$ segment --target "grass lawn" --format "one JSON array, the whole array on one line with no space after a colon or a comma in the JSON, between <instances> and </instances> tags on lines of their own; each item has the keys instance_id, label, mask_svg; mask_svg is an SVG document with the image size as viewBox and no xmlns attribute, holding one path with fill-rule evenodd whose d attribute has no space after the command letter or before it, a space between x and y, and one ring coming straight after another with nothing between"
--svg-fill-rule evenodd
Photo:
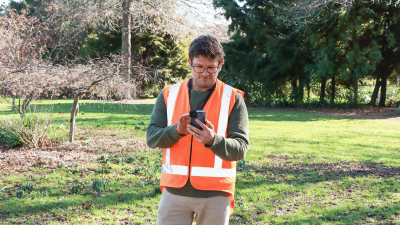
<instances>
[{"instance_id":1,"label":"grass lawn","mask_svg":"<svg viewBox=\"0 0 400 225\"><path fill-rule=\"evenodd\" d=\"M399 120L346 119L340 115L316 113L305 111L292 111L249 108L251 146L245 160L238 163L237 174L235 212L230 219L230 224L400 224L400 193ZM157 188L160 176L161 149L150 150L144 145L145 131L153 106L149 104L130 105L84 101L79 110L85 112L77 118L78 133L76 144L63 143L52 148L44 149L45 154L41 157L34 154L35 150L19 150L12 153L28 162L18 166L9 156L13 150L0 154L0 224L65 224L155 224L158 204L161 195ZM72 104L72 100L53 100L51 104L45 101L38 102L38 112L52 105L54 113L54 133L62 134L57 139L67 138L69 114ZM11 108L4 103L0 105L0 118L11 117ZM93 186L93 181L107 181L103 179L110 181L101 191Z\"/></svg>"}]
</instances>

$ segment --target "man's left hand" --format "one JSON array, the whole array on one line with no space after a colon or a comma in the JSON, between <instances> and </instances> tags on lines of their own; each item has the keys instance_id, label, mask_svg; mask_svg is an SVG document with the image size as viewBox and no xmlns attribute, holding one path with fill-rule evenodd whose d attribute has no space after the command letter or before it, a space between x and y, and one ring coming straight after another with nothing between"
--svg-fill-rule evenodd
<instances>
[{"instance_id":1,"label":"man's left hand","mask_svg":"<svg viewBox=\"0 0 400 225\"><path fill-rule=\"evenodd\" d=\"M196 140L203 144L208 145L212 145L214 142L215 133L213 124L209 121L207 120L206 122L207 126L200 121L201 120L196 119L196 122L204 129L202 130L201 130L189 124L187 125L187 129L189 133L193 135Z\"/></svg>"}]
</instances>

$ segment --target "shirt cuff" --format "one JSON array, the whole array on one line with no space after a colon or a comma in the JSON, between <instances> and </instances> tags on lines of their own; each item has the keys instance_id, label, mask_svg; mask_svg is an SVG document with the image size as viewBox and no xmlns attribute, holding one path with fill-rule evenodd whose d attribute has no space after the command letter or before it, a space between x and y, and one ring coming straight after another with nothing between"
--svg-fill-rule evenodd
<instances>
[{"instance_id":1,"label":"shirt cuff","mask_svg":"<svg viewBox=\"0 0 400 225\"><path fill-rule=\"evenodd\" d=\"M214 139L214 141L212 145L205 145L207 144L203 145L207 148L210 148L213 152L219 149L224 148L222 149L226 148L224 146L224 137L221 136L217 134L215 134Z\"/></svg>"}]
</instances>

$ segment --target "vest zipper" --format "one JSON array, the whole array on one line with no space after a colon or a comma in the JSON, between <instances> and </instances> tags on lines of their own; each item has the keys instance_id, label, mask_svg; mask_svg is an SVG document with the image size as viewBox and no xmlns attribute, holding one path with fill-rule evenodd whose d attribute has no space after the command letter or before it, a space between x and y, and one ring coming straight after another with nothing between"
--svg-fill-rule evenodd
<instances>
[{"instance_id":1,"label":"vest zipper","mask_svg":"<svg viewBox=\"0 0 400 225\"><path fill-rule=\"evenodd\" d=\"M193 140L193 136L192 134L191 141L190 151L189 164L189 173L188 180L190 183L191 169L191 162L192 148Z\"/></svg>"}]
</instances>

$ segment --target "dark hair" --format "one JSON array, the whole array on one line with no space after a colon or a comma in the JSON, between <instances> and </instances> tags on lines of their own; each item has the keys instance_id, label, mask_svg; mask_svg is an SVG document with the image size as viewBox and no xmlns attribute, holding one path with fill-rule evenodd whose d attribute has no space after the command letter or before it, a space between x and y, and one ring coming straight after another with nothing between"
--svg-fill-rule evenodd
<instances>
[{"instance_id":1,"label":"dark hair","mask_svg":"<svg viewBox=\"0 0 400 225\"><path fill-rule=\"evenodd\" d=\"M212 36L208 35L202 35L194 39L190 45L189 52L189 57L192 61L195 57L201 56L200 55L204 57L209 57L213 59L218 58L220 64L224 59L225 54L222 46L216 38Z\"/></svg>"}]
</instances>

